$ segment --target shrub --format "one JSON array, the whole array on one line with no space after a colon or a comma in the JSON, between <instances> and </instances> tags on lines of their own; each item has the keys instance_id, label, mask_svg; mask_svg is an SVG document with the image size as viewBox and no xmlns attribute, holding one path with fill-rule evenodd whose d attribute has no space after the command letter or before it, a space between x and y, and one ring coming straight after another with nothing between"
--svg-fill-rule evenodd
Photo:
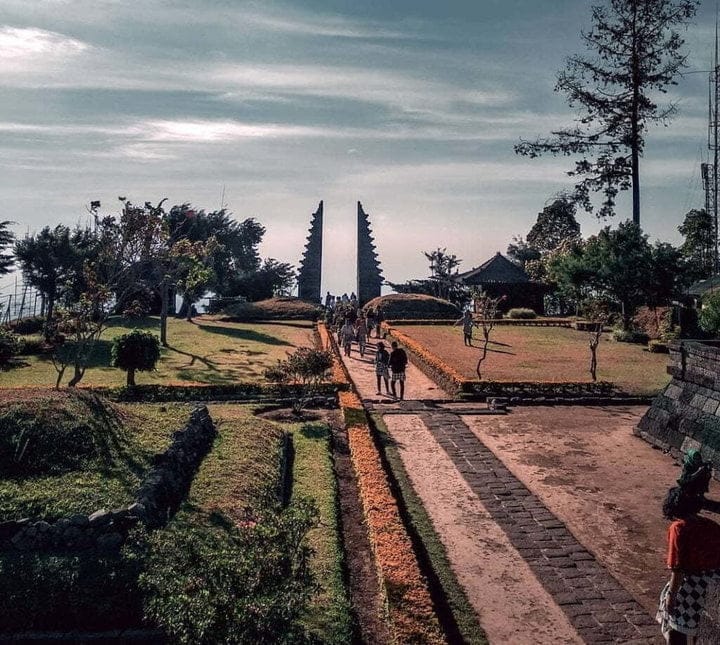
<instances>
[{"instance_id":1,"label":"shrub","mask_svg":"<svg viewBox=\"0 0 720 645\"><path fill-rule=\"evenodd\" d=\"M237 322L246 322L258 320L317 320L322 314L321 307L296 298L288 297L277 297L257 302L236 302L222 308L222 313L227 319Z\"/></svg>"},{"instance_id":2,"label":"shrub","mask_svg":"<svg viewBox=\"0 0 720 645\"><path fill-rule=\"evenodd\" d=\"M127 370L127 386L135 386L135 371L152 371L160 357L160 343L158 337L151 333L135 329L131 332L114 338L112 348L112 366Z\"/></svg>"},{"instance_id":3,"label":"shrub","mask_svg":"<svg viewBox=\"0 0 720 645\"><path fill-rule=\"evenodd\" d=\"M29 335L22 338L22 346L20 354L25 355L31 355L46 354L51 352L53 348L52 346L48 344L42 336Z\"/></svg>"},{"instance_id":4,"label":"shrub","mask_svg":"<svg viewBox=\"0 0 720 645\"><path fill-rule=\"evenodd\" d=\"M507 317L511 319L534 319L538 316L534 310L527 308L512 308L507 313Z\"/></svg>"},{"instance_id":5,"label":"shrub","mask_svg":"<svg viewBox=\"0 0 720 645\"><path fill-rule=\"evenodd\" d=\"M140 584L145 594L145 613L179 643L298 643L304 641L300 618L316 588L309 566L310 551L304 541L308 531L317 523L317 509L307 501L298 500L283 510L276 502L237 528L194 529L178 522L152 536L146 571L140 577ZM229 520L221 519L228 526Z\"/></svg>"},{"instance_id":6,"label":"shrub","mask_svg":"<svg viewBox=\"0 0 720 645\"><path fill-rule=\"evenodd\" d=\"M635 330L624 330L620 328L615 328L612 333L615 341L620 342L643 344L647 344L649 339L647 334L643 332Z\"/></svg>"},{"instance_id":7,"label":"shrub","mask_svg":"<svg viewBox=\"0 0 720 645\"><path fill-rule=\"evenodd\" d=\"M648 346L648 351L652 353L669 353L669 351L667 343L661 340L654 339L649 341Z\"/></svg>"},{"instance_id":8,"label":"shrub","mask_svg":"<svg viewBox=\"0 0 720 645\"><path fill-rule=\"evenodd\" d=\"M5 329L0 329L0 367L8 364L11 358L19 354L22 350L22 342L18 335Z\"/></svg>"},{"instance_id":9,"label":"shrub","mask_svg":"<svg viewBox=\"0 0 720 645\"><path fill-rule=\"evenodd\" d=\"M699 317L699 324L702 330L716 337L720 331L720 291L704 295L702 302L702 306Z\"/></svg>"},{"instance_id":10,"label":"shrub","mask_svg":"<svg viewBox=\"0 0 720 645\"><path fill-rule=\"evenodd\" d=\"M3 630L23 631L30 630L102 630L136 628L142 624L142 607L136 581L142 562L142 553L135 539L128 541L118 556L56 555L43 553L5 554L0 559L0 587L3 591L3 614L1 622ZM137 537L142 533L142 529L134 529L132 533Z\"/></svg>"},{"instance_id":11,"label":"shrub","mask_svg":"<svg viewBox=\"0 0 720 645\"><path fill-rule=\"evenodd\" d=\"M333 367L333 356L330 350L322 350L306 347L299 348L284 361L278 361L277 364L266 369L264 374L266 379L273 383L282 384L296 384L302 386L294 392L293 411L298 415L314 396L327 371Z\"/></svg>"},{"instance_id":12,"label":"shrub","mask_svg":"<svg viewBox=\"0 0 720 645\"><path fill-rule=\"evenodd\" d=\"M431 319L450 319L454 320L460 317L461 313L460 309L448 301L422 294L390 294L373 299L364 306L365 311L372 309L376 312L381 311L385 320L416 319L420 318Z\"/></svg>"},{"instance_id":13,"label":"shrub","mask_svg":"<svg viewBox=\"0 0 720 645\"><path fill-rule=\"evenodd\" d=\"M45 318L40 316L35 316L18 319L12 322L7 326L15 333L21 335L39 334L43 331L45 324Z\"/></svg>"}]
</instances>

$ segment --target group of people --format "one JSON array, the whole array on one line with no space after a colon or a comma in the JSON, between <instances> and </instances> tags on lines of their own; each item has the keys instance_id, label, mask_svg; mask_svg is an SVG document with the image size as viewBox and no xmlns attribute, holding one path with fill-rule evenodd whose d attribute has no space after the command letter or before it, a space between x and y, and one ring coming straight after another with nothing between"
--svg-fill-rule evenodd
<instances>
[{"instance_id":1,"label":"group of people","mask_svg":"<svg viewBox=\"0 0 720 645\"><path fill-rule=\"evenodd\" d=\"M403 401L404 397L405 372L408 360L406 352L394 340L391 344L391 349L389 353L381 339L377 341L375 356L375 371L377 386L377 395L381 394L381 385L384 380L385 392ZM367 348L367 341L374 329L378 340L381 332L379 323L370 314L364 315L360 312L354 322L347 316L338 331L338 342L342 346L344 355L351 357L353 341L358 343L360 357L364 358ZM397 393L399 387L399 398Z\"/></svg>"}]
</instances>

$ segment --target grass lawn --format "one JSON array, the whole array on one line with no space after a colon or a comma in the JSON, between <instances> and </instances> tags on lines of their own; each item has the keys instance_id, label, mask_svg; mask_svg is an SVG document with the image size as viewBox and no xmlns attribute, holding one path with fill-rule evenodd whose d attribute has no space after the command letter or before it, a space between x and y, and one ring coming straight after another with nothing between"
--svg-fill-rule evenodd
<instances>
[{"instance_id":1,"label":"grass lawn","mask_svg":"<svg viewBox=\"0 0 720 645\"><path fill-rule=\"evenodd\" d=\"M279 359L283 359L298 346L313 346L313 326L312 322L298 321L283 323L240 323L224 322L213 316L199 316L193 322L172 318L168 322L168 341L171 347L163 348L156 372L136 372L136 383L141 384L228 384L263 380L264 369ZM118 317L111 319L111 325L98 342L81 385L112 386L124 385L126 381L125 371L110 366L112 338L137 328L153 331L159 335L159 318L153 317L132 321ZM0 387L29 386L54 386L57 375L49 356L22 356L11 369L0 372ZM64 384L72 377L72 371L70 367L65 374Z\"/></svg>"},{"instance_id":2,"label":"grass lawn","mask_svg":"<svg viewBox=\"0 0 720 645\"><path fill-rule=\"evenodd\" d=\"M336 487L330 453L329 429L326 423L298 424L279 423L255 417L251 407L237 404L216 404L209 406L209 411L219 430L219 436L212 451L203 462L194 481L181 521L203 522L203 518L218 510L237 521L243 520L245 508L263 487L275 487L279 480L282 437L288 431L293 433L294 458L293 471L293 495L313 498L320 513L319 524L307 535L314 554L310 565L321 588L313 599L305 623L320 643L337 644L351 642L352 630L349 602L342 572L342 550L338 527Z\"/></svg>"},{"instance_id":3,"label":"grass lawn","mask_svg":"<svg viewBox=\"0 0 720 645\"><path fill-rule=\"evenodd\" d=\"M314 551L312 569L320 585L320 591L315 597L306 620L307 627L322 643L343 644L352 642L352 623L348 593L343 579L342 564L343 556L339 528L337 489L330 452L330 435L328 425L322 423L298 424L293 428L293 442L295 453L293 476L293 494L314 498L320 513L320 524L311 531L308 537Z\"/></svg>"},{"instance_id":4,"label":"grass lawn","mask_svg":"<svg viewBox=\"0 0 720 645\"><path fill-rule=\"evenodd\" d=\"M4 449L16 443L25 449L16 449L13 458L3 459L0 469L0 521L27 517L51 520L76 513L90 513L101 508L115 508L131 502L147 469L152 455L165 449L169 443L171 434L183 426L191 408L180 404L114 405L95 398L69 392L37 391L23 391L24 397L14 397L15 392L5 391L0 400L0 437ZM53 429L51 434L34 431L34 420ZM19 423L25 428L18 442L15 431ZM20 475L26 464L29 475ZM13 470L13 461L17 462L18 470ZM83 455L75 459L72 453Z\"/></svg>"},{"instance_id":5,"label":"grass lawn","mask_svg":"<svg viewBox=\"0 0 720 645\"><path fill-rule=\"evenodd\" d=\"M549 382L572 381L590 381L589 366L590 359L589 334L571 329L552 327L497 326L492 330L490 350L481 370L483 380L504 381L534 381ZM651 353L642 345L615 342L609 333L604 333L598 348L598 379L612 382L625 392L634 394L655 395L670 379L666 372L667 355ZM474 331L474 347L464 347L461 328L452 326L398 326L399 330L421 343L432 353L466 377L476 379L476 365L479 354L479 330Z\"/></svg>"}]
</instances>

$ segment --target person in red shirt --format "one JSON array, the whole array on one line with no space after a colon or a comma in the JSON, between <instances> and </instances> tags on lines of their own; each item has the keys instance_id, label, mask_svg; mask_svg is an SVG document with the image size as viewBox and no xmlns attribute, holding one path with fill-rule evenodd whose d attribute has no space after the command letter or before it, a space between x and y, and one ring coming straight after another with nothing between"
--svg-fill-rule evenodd
<instances>
[{"instance_id":1,"label":"person in red shirt","mask_svg":"<svg viewBox=\"0 0 720 645\"><path fill-rule=\"evenodd\" d=\"M701 613L705 605L706 590L711 582L720 580L720 524L698 514L703 506L702 496L692 494L680 487L674 487L669 490L663 505L663 513L667 519L673 520L668 530L666 563L671 572L670 579L661 592L660 603L656 617L668 643L672 645L687 645L687 636L694 636L697 632Z\"/></svg>"}]
</instances>

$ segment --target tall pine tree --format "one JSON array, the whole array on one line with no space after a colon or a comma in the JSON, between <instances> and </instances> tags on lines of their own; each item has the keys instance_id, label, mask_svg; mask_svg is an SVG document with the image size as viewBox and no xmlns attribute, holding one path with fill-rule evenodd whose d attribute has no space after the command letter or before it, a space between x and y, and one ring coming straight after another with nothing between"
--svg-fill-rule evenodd
<instances>
[{"instance_id":1,"label":"tall pine tree","mask_svg":"<svg viewBox=\"0 0 720 645\"><path fill-rule=\"evenodd\" d=\"M653 98L657 92L664 93L685 65L686 57L681 51L684 41L677 30L695 15L699 0L608 0L605 4L592 8L592 29L581 34L590 54L570 57L565 70L559 73L555 90L564 93L570 106L579 110L579 115L572 127L551 132L551 137L530 141L521 140L515 147L516 153L534 158L546 153L581 157L568 175L579 178L572 197L589 212L593 210L589 193L602 191L604 198L598 217L613 216L618 192L632 188L634 224L640 225L639 160L643 152L648 123L665 123L676 111L675 105L659 106Z\"/></svg>"}]
</instances>

